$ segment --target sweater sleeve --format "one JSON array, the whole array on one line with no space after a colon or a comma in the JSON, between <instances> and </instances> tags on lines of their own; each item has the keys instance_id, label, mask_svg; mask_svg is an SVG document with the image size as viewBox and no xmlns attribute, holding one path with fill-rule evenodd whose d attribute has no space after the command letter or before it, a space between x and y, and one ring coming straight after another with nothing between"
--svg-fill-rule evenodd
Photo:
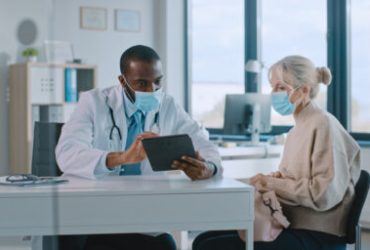
<instances>
[{"instance_id":1,"label":"sweater sleeve","mask_svg":"<svg viewBox=\"0 0 370 250\"><path fill-rule=\"evenodd\" d=\"M340 145L335 145L333 134L328 124L322 124L314 130L311 152L311 173L309 178L300 178L289 176L283 176L283 178L278 178L268 177L267 187L275 191L283 203L290 205L305 206L313 209L317 211L325 211L332 208L341 202L349 185L350 179L350 172L349 161L345 151L345 147ZM301 166L294 166L298 168Z\"/></svg>"}]
</instances>

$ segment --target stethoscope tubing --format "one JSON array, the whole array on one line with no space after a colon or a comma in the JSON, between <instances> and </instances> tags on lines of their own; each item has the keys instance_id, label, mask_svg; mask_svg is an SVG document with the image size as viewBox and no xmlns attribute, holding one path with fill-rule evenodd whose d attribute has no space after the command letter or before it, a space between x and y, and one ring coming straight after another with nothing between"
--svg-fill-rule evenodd
<instances>
[{"instance_id":1,"label":"stethoscope tubing","mask_svg":"<svg viewBox=\"0 0 370 250\"><path fill-rule=\"evenodd\" d=\"M120 140L122 140L122 135L120 129L117 125L114 117L113 110L112 108L108 106L111 119L113 125L112 126L110 130L109 137L110 140L113 140L113 133L115 129L117 130L118 134ZM158 111L155 115L154 121L155 122L153 123L158 125L159 113Z\"/></svg>"}]
</instances>

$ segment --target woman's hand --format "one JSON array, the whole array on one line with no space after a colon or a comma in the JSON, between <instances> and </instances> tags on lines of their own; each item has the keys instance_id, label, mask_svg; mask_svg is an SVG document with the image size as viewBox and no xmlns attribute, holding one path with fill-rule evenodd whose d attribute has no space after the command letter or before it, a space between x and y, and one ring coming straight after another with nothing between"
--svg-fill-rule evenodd
<instances>
[{"instance_id":1,"label":"woman's hand","mask_svg":"<svg viewBox=\"0 0 370 250\"><path fill-rule=\"evenodd\" d=\"M272 177L277 178L282 178L282 175L280 171L275 171L277 172L273 172L269 175Z\"/></svg>"},{"instance_id":2,"label":"woman's hand","mask_svg":"<svg viewBox=\"0 0 370 250\"><path fill-rule=\"evenodd\" d=\"M255 187L257 190L262 191L267 191L267 187L266 189L268 179L267 181L268 176L261 174L257 174L250 179L249 184Z\"/></svg>"}]
</instances>

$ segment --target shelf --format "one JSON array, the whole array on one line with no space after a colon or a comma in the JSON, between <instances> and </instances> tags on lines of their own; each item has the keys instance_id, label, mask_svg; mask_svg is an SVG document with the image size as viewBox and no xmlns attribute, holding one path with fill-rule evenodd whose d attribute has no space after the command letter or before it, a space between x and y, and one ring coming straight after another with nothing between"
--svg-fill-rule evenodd
<instances>
[{"instance_id":1,"label":"shelf","mask_svg":"<svg viewBox=\"0 0 370 250\"><path fill-rule=\"evenodd\" d=\"M50 68L55 67L68 68L87 69L96 69L96 65L83 64L69 63L55 63L37 62L29 62L25 63L17 63L12 65L20 66L37 67L46 67Z\"/></svg>"},{"instance_id":2,"label":"shelf","mask_svg":"<svg viewBox=\"0 0 370 250\"><path fill-rule=\"evenodd\" d=\"M71 98L72 102L66 102L65 94L66 88L66 69L71 68L76 70L73 76L73 92L68 92L73 94L77 93L77 100L80 93L94 88L96 80L96 65L72 64L53 64L38 62L34 63L22 63L10 65L9 84L9 135L10 169L10 174L25 173L31 173L31 168L33 137L33 126L35 121L66 122L73 112L77 104L76 98Z\"/></svg>"}]
</instances>

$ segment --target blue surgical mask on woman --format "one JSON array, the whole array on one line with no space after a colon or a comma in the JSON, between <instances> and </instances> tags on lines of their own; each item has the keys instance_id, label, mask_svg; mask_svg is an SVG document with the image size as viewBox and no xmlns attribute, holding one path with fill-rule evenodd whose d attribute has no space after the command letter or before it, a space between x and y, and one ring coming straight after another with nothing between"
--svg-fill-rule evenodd
<instances>
[{"instance_id":1,"label":"blue surgical mask on woman","mask_svg":"<svg viewBox=\"0 0 370 250\"><path fill-rule=\"evenodd\" d=\"M281 92L273 92L271 95L271 102L273 107L275 111L284 116L289 115L290 115L294 112L296 108L295 104L291 103L289 100L289 96L287 92L285 91Z\"/></svg>"},{"instance_id":2,"label":"blue surgical mask on woman","mask_svg":"<svg viewBox=\"0 0 370 250\"><path fill-rule=\"evenodd\" d=\"M141 110L143 112L149 112L154 110L158 110L159 108L162 97L163 92L161 88L153 92L149 92L137 91L132 88L128 82L125 78L126 84L135 94L135 100L134 105L135 105L137 109ZM128 99L131 99L130 95Z\"/></svg>"}]
</instances>

